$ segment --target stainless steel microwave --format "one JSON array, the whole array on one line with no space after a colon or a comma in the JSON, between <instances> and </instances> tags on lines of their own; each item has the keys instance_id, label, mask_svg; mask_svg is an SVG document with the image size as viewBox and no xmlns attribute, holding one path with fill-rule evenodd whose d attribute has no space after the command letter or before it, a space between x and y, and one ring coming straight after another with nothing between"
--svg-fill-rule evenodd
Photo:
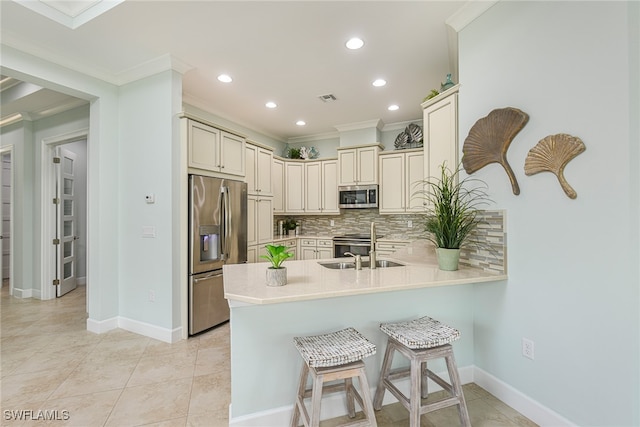
<instances>
[{"instance_id":1,"label":"stainless steel microwave","mask_svg":"<svg viewBox=\"0 0 640 427\"><path fill-rule=\"evenodd\" d=\"M378 185L358 185L354 186L338 186L339 198L339 208L378 208Z\"/></svg>"}]
</instances>

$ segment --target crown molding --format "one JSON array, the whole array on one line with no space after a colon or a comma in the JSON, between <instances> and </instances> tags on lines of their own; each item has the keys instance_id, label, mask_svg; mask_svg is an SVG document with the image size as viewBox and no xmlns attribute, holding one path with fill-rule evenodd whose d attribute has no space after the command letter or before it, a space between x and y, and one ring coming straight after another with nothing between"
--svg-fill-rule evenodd
<instances>
[{"instance_id":1,"label":"crown molding","mask_svg":"<svg viewBox=\"0 0 640 427\"><path fill-rule=\"evenodd\" d=\"M381 130L384 125L381 119L373 119L373 120L337 125L333 126L340 132L374 128Z\"/></svg>"},{"instance_id":2,"label":"crown molding","mask_svg":"<svg viewBox=\"0 0 640 427\"><path fill-rule=\"evenodd\" d=\"M457 11L446 20L445 24L450 27L456 32L459 32L487 10L500 1L498 0L471 0L466 3Z\"/></svg>"}]
</instances>

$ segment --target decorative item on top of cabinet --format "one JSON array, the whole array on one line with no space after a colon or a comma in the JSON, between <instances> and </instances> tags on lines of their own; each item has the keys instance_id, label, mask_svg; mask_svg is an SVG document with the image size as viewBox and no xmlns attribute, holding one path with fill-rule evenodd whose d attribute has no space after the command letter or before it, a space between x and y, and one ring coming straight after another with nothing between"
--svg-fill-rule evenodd
<instances>
[{"instance_id":1,"label":"decorative item on top of cabinet","mask_svg":"<svg viewBox=\"0 0 640 427\"><path fill-rule=\"evenodd\" d=\"M566 134L557 134L548 136L539 141L537 145L530 150L526 158L524 169L527 176L546 171L550 172L556 175L562 188L568 197L572 199L576 198L577 194L573 188L569 185L564 176L564 167L575 157L586 150L584 143L580 138Z\"/></svg>"},{"instance_id":2,"label":"decorative item on top of cabinet","mask_svg":"<svg viewBox=\"0 0 640 427\"><path fill-rule=\"evenodd\" d=\"M421 127L415 123L411 123L406 127L404 131L399 134L396 138L394 145L396 150L414 148L419 148L423 146L423 135Z\"/></svg>"},{"instance_id":3,"label":"decorative item on top of cabinet","mask_svg":"<svg viewBox=\"0 0 640 427\"><path fill-rule=\"evenodd\" d=\"M466 172L471 174L491 163L499 163L505 170L511 182L513 192L516 196L521 192L516 178L506 158L506 153L512 141L519 132L527 123L529 119L528 114L516 108L507 107L500 109L495 109L486 116L478 120L471 128L463 146L463 165Z\"/></svg>"},{"instance_id":4,"label":"decorative item on top of cabinet","mask_svg":"<svg viewBox=\"0 0 640 427\"><path fill-rule=\"evenodd\" d=\"M245 139L241 137L188 118L187 124L188 158L188 167L228 175L245 176Z\"/></svg>"},{"instance_id":5,"label":"decorative item on top of cabinet","mask_svg":"<svg viewBox=\"0 0 640 427\"><path fill-rule=\"evenodd\" d=\"M366 145L354 147L338 147L338 186L353 185L363 185L378 184L378 153L385 148L380 144Z\"/></svg>"}]
</instances>

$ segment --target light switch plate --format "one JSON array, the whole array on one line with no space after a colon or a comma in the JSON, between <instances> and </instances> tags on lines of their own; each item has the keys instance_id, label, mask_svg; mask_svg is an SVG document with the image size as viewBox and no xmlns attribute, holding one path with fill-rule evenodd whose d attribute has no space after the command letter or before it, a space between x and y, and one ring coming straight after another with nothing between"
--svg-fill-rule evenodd
<instances>
[{"instance_id":1,"label":"light switch plate","mask_svg":"<svg viewBox=\"0 0 640 427\"><path fill-rule=\"evenodd\" d=\"M145 238L155 238L156 236L156 230L154 226L143 226L142 229L142 237Z\"/></svg>"}]
</instances>

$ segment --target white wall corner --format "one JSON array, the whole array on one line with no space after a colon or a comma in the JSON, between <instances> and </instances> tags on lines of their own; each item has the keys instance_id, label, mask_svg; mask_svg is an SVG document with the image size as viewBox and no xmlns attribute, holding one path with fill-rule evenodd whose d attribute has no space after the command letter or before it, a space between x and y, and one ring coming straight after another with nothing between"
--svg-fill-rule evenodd
<instances>
[{"instance_id":1,"label":"white wall corner","mask_svg":"<svg viewBox=\"0 0 640 427\"><path fill-rule=\"evenodd\" d=\"M125 70L117 74L116 78L118 85L123 85L169 70L173 70L183 75L194 67L179 59L169 54L165 54Z\"/></svg>"},{"instance_id":2,"label":"white wall corner","mask_svg":"<svg viewBox=\"0 0 640 427\"><path fill-rule=\"evenodd\" d=\"M118 328L118 317L112 317L112 318L101 321L88 318L87 321L87 330L94 333L99 334L105 333L111 330Z\"/></svg>"},{"instance_id":3,"label":"white wall corner","mask_svg":"<svg viewBox=\"0 0 640 427\"><path fill-rule=\"evenodd\" d=\"M445 24L453 29L457 33L498 2L500 0L471 0L466 3L445 21Z\"/></svg>"}]
</instances>

